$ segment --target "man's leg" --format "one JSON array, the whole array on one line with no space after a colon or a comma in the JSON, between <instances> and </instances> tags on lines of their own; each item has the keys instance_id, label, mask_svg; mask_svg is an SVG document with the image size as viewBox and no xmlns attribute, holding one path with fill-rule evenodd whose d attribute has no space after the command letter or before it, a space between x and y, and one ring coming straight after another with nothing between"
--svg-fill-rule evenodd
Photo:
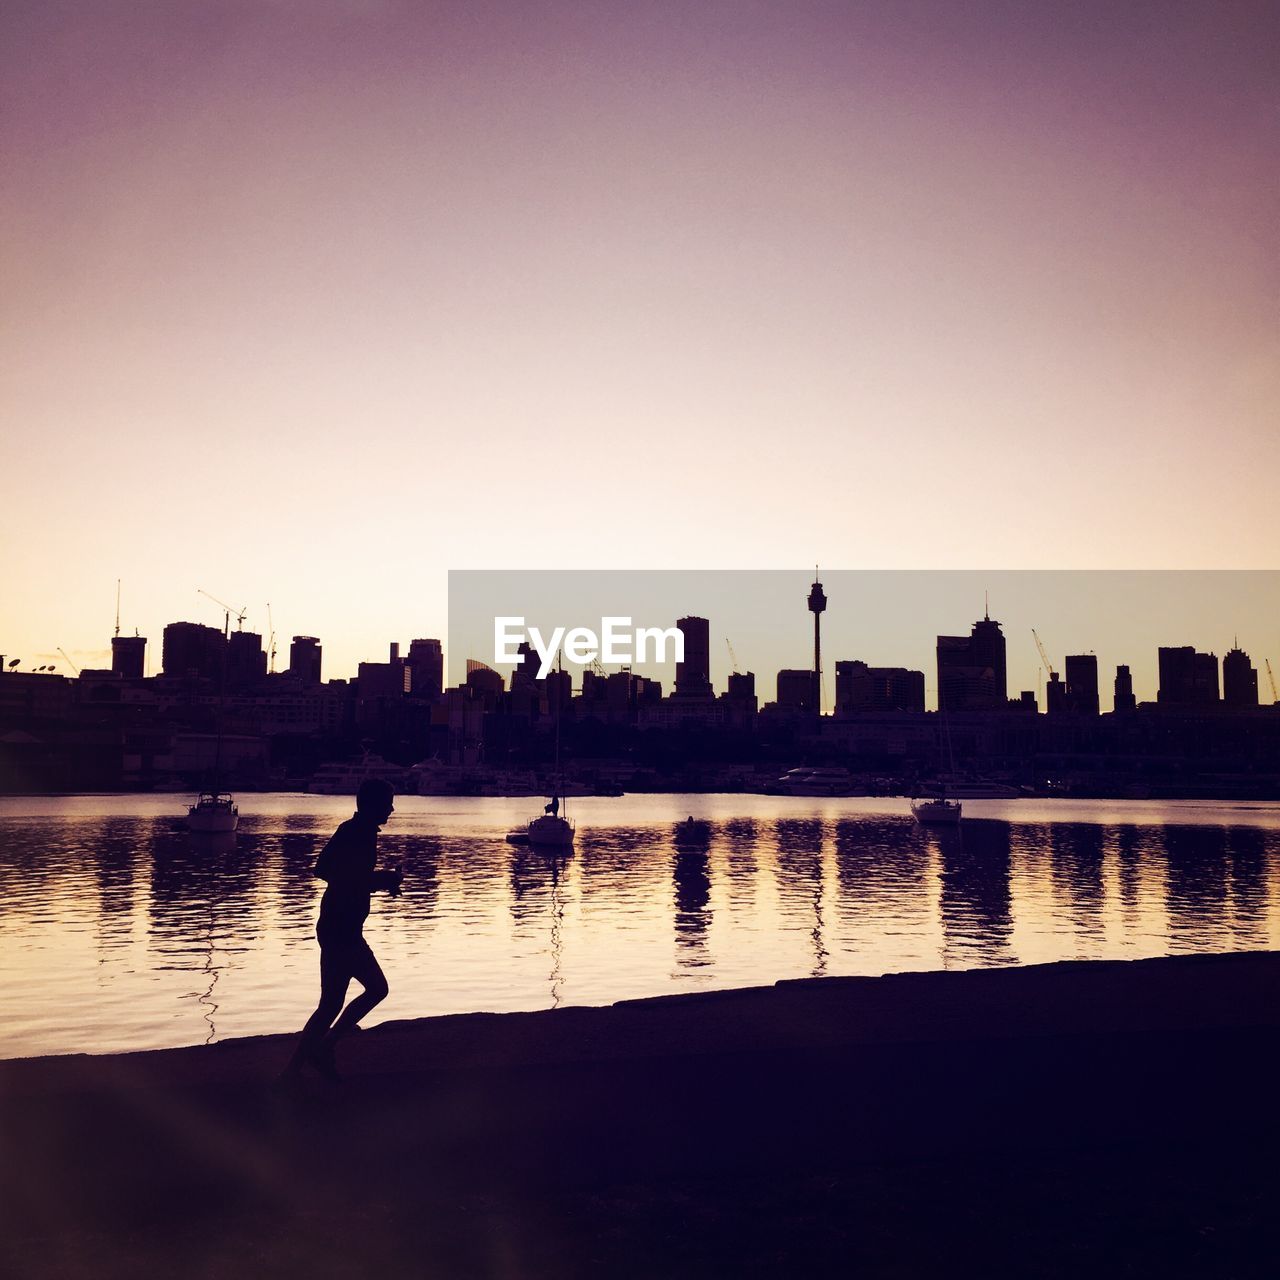
<instances>
[{"instance_id":1,"label":"man's leg","mask_svg":"<svg viewBox=\"0 0 1280 1280\"><path fill-rule=\"evenodd\" d=\"M328 1038L331 1042L354 1030L361 1019L387 996L389 988L384 975L376 958L363 938L351 949L351 975L364 989L345 1009L329 1031Z\"/></svg>"},{"instance_id":2,"label":"man's leg","mask_svg":"<svg viewBox=\"0 0 1280 1280\"><path fill-rule=\"evenodd\" d=\"M353 972L353 963L357 959L349 944L321 945L321 995L316 1009L305 1024L293 1056L286 1070L286 1074L296 1074L306 1060L314 1060L323 1052L325 1035L342 1009Z\"/></svg>"}]
</instances>

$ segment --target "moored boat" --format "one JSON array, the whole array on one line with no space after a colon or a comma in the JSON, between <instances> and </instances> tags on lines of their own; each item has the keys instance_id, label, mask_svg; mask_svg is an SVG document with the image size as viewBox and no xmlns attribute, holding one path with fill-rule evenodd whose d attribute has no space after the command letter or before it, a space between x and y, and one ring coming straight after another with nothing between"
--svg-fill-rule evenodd
<instances>
[{"instance_id":1,"label":"moored boat","mask_svg":"<svg viewBox=\"0 0 1280 1280\"><path fill-rule=\"evenodd\" d=\"M940 798L936 799L922 798L911 801L911 811L917 822L926 825L955 825L960 822L962 805L958 802Z\"/></svg>"},{"instance_id":2,"label":"moored boat","mask_svg":"<svg viewBox=\"0 0 1280 1280\"><path fill-rule=\"evenodd\" d=\"M545 813L529 821L526 828L527 843L534 847L553 848L566 848L573 844L575 833L574 823L556 813Z\"/></svg>"},{"instance_id":3,"label":"moored boat","mask_svg":"<svg viewBox=\"0 0 1280 1280\"><path fill-rule=\"evenodd\" d=\"M186 821L190 832L202 834L235 832L238 824L238 807L230 794L218 792L201 792L195 804L189 806Z\"/></svg>"}]
</instances>

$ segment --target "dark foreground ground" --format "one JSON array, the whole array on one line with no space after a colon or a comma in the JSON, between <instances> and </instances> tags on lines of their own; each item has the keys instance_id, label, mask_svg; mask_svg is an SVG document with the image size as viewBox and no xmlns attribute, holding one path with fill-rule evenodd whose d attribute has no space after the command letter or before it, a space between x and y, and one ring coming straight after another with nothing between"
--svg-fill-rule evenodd
<instances>
[{"instance_id":1,"label":"dark foreground ground","mask_svg":"<svg viewBox=\"0 0 1280 1280\"><path fill-rule=\"evenodd\" d=\"M1274 1276L1280 1273L1277 1049L1280 1045L1280 955L1246 955L786 983L770 988L523 1015L452 1017L376 1027L341 1047L347 1082L282 1093L271 1086L290 1042L267 1037L184 1051L0 1062L0 1273L24 1276L580 1277L853 1276Z\"/></svg>"}]
</instances>

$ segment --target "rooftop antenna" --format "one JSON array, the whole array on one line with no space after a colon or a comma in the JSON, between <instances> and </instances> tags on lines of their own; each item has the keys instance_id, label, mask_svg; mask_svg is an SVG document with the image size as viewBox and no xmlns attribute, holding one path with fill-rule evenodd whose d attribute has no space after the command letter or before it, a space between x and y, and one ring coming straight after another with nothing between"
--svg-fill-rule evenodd
<instances>
[{"instance_id":1,"label":"rooftop antenna","mask_svg":"<svg viewBox=\"0 0 1280 1280\"><path fill-rule=\"evenodd\" d=\"M118 638L120 634L120 610L121 588L121 581L118 577L117 582L117 595L115 625L114 636Z\"/></svg>"},{"instance_id":2,"label":"rooftop antenna","mask_svg":"<svg viewBox=\"0 0 1280 1280\"><path fill-rule=\"evenodd\" d=\"M984 590L984 621L989 621L989 591Z\"/></svg>"}]
</instances>

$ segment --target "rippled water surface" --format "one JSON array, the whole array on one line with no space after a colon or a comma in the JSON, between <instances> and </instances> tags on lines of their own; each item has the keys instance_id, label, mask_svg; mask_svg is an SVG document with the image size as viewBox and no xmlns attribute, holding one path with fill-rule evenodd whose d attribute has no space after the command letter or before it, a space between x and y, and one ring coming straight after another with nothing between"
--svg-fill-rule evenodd
<instances>
[{"instance_id":1,"label":"rippled water surface","mask_svg":"<svg viewBox=\"0 0 1280 1280\"><path fill-rule=\"evenodd\" d=\"M476 1010L525 1010L675 992L770 983L783 978L1272 948L1280 935L1280 807L1148 802L967 801L960 832L918 828L905 800L630 796L571 801L580 834L571 854L554 858L504 843L503 833L538 810L528 799L401 798L380 840L384 858L402 863L407 879L399 900L377 895L366 932L390 979L392 993L373 1020ZM233 839L192 838L182 826L182 796L0 799L0 1057L180 1045L298 1028L318 993L318 950L312 933L322 885L310 876L316 853L353 804L344 796L241 796L241 828ZM684 852L673 843L673 824L689 812L710 821L707 849Z\"/></svg>"}]
</instances>

